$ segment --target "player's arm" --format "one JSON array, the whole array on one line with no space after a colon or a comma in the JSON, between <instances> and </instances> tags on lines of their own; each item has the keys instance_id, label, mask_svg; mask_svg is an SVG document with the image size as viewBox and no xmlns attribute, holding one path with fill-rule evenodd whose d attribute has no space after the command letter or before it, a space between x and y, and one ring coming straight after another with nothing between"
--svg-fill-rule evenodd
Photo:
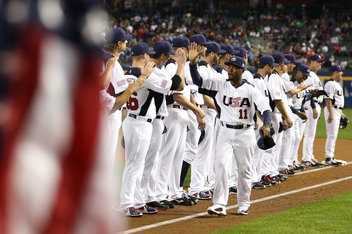
<instances>
[{"instance_id":1,"label":"player's arm","mask_svg":"<svg viewBox=\"0 0 352 234\"><path fill-rule=\"evenodd\" d=\"M101 82L102 88L106 87L109 83L111 78L113 69L115 65L117 58L115 57L113 57L109 59L106 64L106 68L102 74L100 75L101 79Z\"/></svg>"},{"instance_id":2,"label":"player's arm","mask_svg":"<svg viewBox=\"0 0 352 234\"><path fill-rule=\"evenodd\" d=\"M212 109L216 110L216 108L214 102L212 98L206 95L203 95L204 103L208 108L212 108Z\"/></svg>"},{"instance_id":3,"label":"player's arm","mask_svg":"<svg viewBox=\"0 0 352 234\"><path fill-rule=\"evenodd\" d=\"M324 89L325 89L326 93L327 94L325 98L326 108L328 109L329 115L327 121L329 123L331 123L333 119L333 109L332 111L333 106L332 101L334 97L334 88L332 84L332 82L327 82Z\"/></svg>"},{"instance_id":4,"label":"player's arm","mask_svg":"<svg viewBox=\"0 0 352 234\"><path fill-rule=\"evenodd\" d=\"M301 84L287 92L288 94L292 96L295 95L311 86L310 84L301 83Z\"/></svg>"},{"instance_id":5,"label":"player's arm","mask_svg":"<svg viewBox=\"0 0 352 234\"><path fill-rule=\"evenodd\" d=\"M198 128L202 130L203 129L205 128L205 123L204 118L205 114L203 110L198 107L190 102L183 94L179 93L174 93L173 96L174 101L175 101L184 107L190 110L196 115L198 123Z\"/></svg>"},{"instance_id":6,"label":"player's arm","mask_svg":"<svg viewBox=\"0 0 352 234\"><path fill-rule=\"evenodd\" d=\"M270 128L271 124L272 114L270 106L265 97L258 89L253 87L253 91L252 95L257 111L258 116L262 117L263 122L263 126L260 128L263 132L264 138L266 138L270 137Z\"/></svg>"},{"instance_id":7,"label":"player's arm","mask_svg":"<svg viewBox=\"0 0 352 234\"><path fill-rule=\"evenodd\" d=\"M329 98L325 98L326 107L328 110L329 114L327 122L330 123L331 123L333 119L332 104L332 100Z\"/></svg>"},{"instance_id":8,"label":"player's arm","mask_svg":"<svg viewBox=\"0 0 352 234\"><path fill-rule=\"evenodd\" d=\"M287 123L287 127L290 128L291 128L293 124L292 121L289 116L285 107L284 103L281 99L279 100L274 100L275 105L279 111L282 115L282 116L286 122Z\"/></svg>"},{"instance_id":9,"label":"player's arm","mask_svg":"<svg viewBox=\"0 0 352 234\"><path fill-rule=\"evenodd\" d=\"M179 47L176 51L176 54L175 59L178 66L177 67L176 74L171 78L172 80L172 84L170 90L181 91L182 91L184 87L184 83L185 75L184 69L186 61L186 55L184 51L180 48Z\"/></svg>"}]
</instances>

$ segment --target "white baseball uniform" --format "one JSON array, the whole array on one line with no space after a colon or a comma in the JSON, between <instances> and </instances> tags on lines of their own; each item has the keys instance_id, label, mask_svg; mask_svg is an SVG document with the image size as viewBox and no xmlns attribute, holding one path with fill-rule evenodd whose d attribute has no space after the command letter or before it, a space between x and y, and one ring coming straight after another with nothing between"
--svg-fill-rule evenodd
<instances>
[{"instance_id":1,"label":"white baseball uniform","mask_svg":"<svg viewBox=\"0 0 352 234\"><path fill-rule=\"evenodd\" d=\"M273 126L275 133L273 136L273 139L276 144L274 147L264 152L264 158L271 158L269 165L268 163L269 168L269 172L271 176L279 175L278 168L278 162L279 154L281 147L282 133L283 132L279 133L279 127L282 120L282 116L276 106L272 113L272 118ZM275 70L270 76L265 77L267 84L269 95L270 104L273 109L274 104L273 101L276 100L284 100L286 95L283 88L282 79Z\"/></svg>"},{"instance_id":2,"label":"white baseball uniform","mask_svg":"<svg viewBox=\"0 0 352 234\"><path fill-rule=\"evenodd\" d=\"M252 182L256 182L260 181L260 180L263 175L267 175L270 174L269 171L268 161L264 157L263 159L264 153L264 151L260 149L257 145L254 149L253 166L253 177ZM262 76L258 73L254 75L253 85L262 93L265 98L267 103L269 104L269 92L267 88L267 84ZM257 117L259 123L258 128L255 132L257 142L260 137L259 131L260 127L262 127L263 123L259 117Z\"/></svg>"},{"instance_id":3,"label":"white baseball uniform","mask_svg":"<svg viewBox=\"0 0 352 234\"><path fill-rule=\"evenodd\" d=\"M341 115L344 104L344 97L343 90L339 82L333 80L329 80L325 85L324 89L327 94L327 98L332 99L332 109L333 119L331 123L328 123L329 111L325 106L324 113L326 125L326 129L327 137L325 147L325 158L333 158L334 156L335 146L339 128Z\"/></svg>"},{"instance_id":4,"label":"white baseball uniform","mask_svg":"<svg viewBox=\"0 0 352 234\"><path fill-rule=\"evenodd\" d=\"M245 70L242 75L242 79L245 80L251 84L253 84L254 80L254 76L253 75L250 71L246 70Z\"/></svg>"},{"instance_id":5,"label":"white baseball uniform","mask_svg":"<svg viewBox=\"0 0 352 234\"><path fill-rule=\"evenodd\" d=\"M198 147L198 157L192 162L191 167L191 181L190 186L188 190L189 194L198 193L205 190L206 178L206 166L208 161L210 160L211 154L213 151L213 134L214 130L215 118L217 114L216 110L209 108L205 105L200 106L205 113L204 119L206 123L205 129L205 133L204 138ZM198 73L202 76L204 80L210 80L217 79L219 76L215 69L205 61L199 61L198 64ZM197 92L202 93L201 88Z\"/></svg>"},{"instance_id":6,"label":"white baseball uniform","mask_svg":"<svg viewBox=\"0 0 352 234\"><path fill-rule=\"evenodd\" d=\"M221 127L218 134L218 138L216 146L215 165L216 180L213 198L213 203L225 206L227 205L229 192L228 187L228 164L231 158L234 154L238 168L238 190L237 197L239 210L245 210L249 208L250 204L250 200L252 177L251 166L253 158L254 148L256 144L255 134L253 129L254 123L253 117L255 113L255 103L258 110L262 113L266 110L270 110L270 107L259 90L244 80L241 85L236 87L232 86L230 82L220 79L203 79L201 87L208 95L214 97L219 107Z\"/></svg>"},{"instance_id":7,"label":"white baseball uniform","mask_svg":"<svg viewBox=\"0 0 352 234\"><path fill-rule=\"evenodd\" d=\"M318 104L316 105L316 109L318 112L318 117L317 119L313 119L313 111L311 107L308 107L307 113L308 119L306 123L306 127L304 132L303 151L302 161L310 161L315 158L313 152L313 148L316 131L317 123L321 113L321 106L319 105L323 101L323 97L321 96L318 98L314 98L314 101ZM323 87L321 82L317 74L312 71L311 70L310 74L305 82L306 84L310 84L313 85L309 87L308 90L314 90L316 89L323 90Z\"/></svg>"},{"instance_id":8,"label":"white baseball uniform","mask_svg":"<svg viewBox=\"0 0 352 234\"><path fill-rule=\"evenodd\" d=\"M167 107L169 114L164 120L164 123L167 129L162 142L163 146L160 153L160 158L157 170L156 181L156 200L160 201L168 199L173 200L181 198L183 191L180 187L180 183L181 169L184 156L188 118L188 113L185 108L173 100L172 95L174 93L179 93L185 96L190 101L190 91L186 84L181 92L173 91L169 97L167 97ZM178 65L174 59L170 59L165 66L165 73L170 77L176 74ZM188 65L185 69L185 76L190 73L187 71Z\"/></svg>"},{"instance_id":9,"label":"white baseball uniform","mask_svg":"<svg viewBox=\"0 0 352 234\"><path fill-rule=\"evenodd\" d=\"M145 160L150 143L152 134L152 121L156 116L156 108L155 104L154 93L158 93L167 94L172 86L172 82L166 74L159 69L157 67L145 82L145 87L141 89L136 93L131 96L126 105L128 111L127 116L122 125L125 139L125 168L123 174L120 201L121 199L120 206L122 210L131 207L139 208L145 205L144 197L141 190L141 181L144 168ZM127 72L125 77L127 81L135 81L140 74L140 68L131 68L129 72Z\"/></svg>"}]
</instances>

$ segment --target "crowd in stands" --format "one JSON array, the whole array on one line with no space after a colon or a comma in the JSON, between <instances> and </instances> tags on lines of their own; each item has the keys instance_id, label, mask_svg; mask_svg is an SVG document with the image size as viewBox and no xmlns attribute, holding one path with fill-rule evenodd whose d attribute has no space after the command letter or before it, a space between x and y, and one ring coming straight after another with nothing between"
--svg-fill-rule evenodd
<instances>
[{"instance_id":1,"label":"crowd in stands","mask_svg":"<svg viewBox=\"0 0 352 234\"><path fill-rule=\"evenodd\" d=\"M224 44L229 43L235 46L244 46L250 51L249 62L250 67L256 67L258 59L262 54L273 53L277 51L292 53L305 62L307 57L318 52L326 61L322 68L329 67L334 64L339 64L346 70L352 69L352 40L351 42L352 28L351 9L334 6L324 5L314 8L315 14L311 13L312 8L296 5L290 7L279 4L269 6L258 6L254 8L246 6L225 2L209 5L202 2L191 2L176 6L162 2L153 7L143 0L142 6L126 5L109 6L110 13L115 17L111 20L111 25L122 27L136 39L131 43L145 42L151 45L157 41L164 40L172 42L173 38L179 36L189 36L198 33L204 34L207 39ZM129 56L128 51L125 56Z\"/></svg>"}]
</instances>

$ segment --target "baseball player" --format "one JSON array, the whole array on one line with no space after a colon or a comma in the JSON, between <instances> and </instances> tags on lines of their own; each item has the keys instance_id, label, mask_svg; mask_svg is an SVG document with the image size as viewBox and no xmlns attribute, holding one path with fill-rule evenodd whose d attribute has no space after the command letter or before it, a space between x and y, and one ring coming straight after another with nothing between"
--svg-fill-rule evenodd
<instances>
[{"instance_id":1,"label":"baseball player","mask_svg":"<svg viewBox=\"0 0 352 234\"><path fill-rule=\"evenodd\" d=\"M240 46L238 47L236 47L235 50L236 51L235 55L240 57L244 59L246 62L247 65L248 61L248 52L244 47ZM251 84L253 84L253 80L254 78L252 73L246 69L243 74L242 80L243 79L250 83Z\"/></svg>"},{"instance_id":2,"label":"baseball player","mask_svg":"<svg viewBox=\"0 0 352 234\"><path fill-rule=\"evenodd\" d=\"M308 101L313 109L316 108L315 103L309 93L305 89L305 91L297 93L296 95L292 96L293 110L296 110L293 120L294 122L294 134L293 145L291 155L291 162L298 162L298 150L300 142L303 136L304 131L306 126L306 122L308 118L305 112L305 108L307 108L305 103ZM306 65L301 63L296 65L292 72L292 77L291 81L297 86L307 79L310 74L310 68ZM302 161L302 166L306 165Z\"/></svg>"},{"instance_id":3,"label":"baseball player","mask_svg":"<svg viewBox=\"0 0 352 234\"><path fill-rule=\"evenodd\" d=\"M313 154L313 147L316 131L317 123L321 113L321 108L320 104L321 104L323 100L323 95L318 98L313 98L317 105L315 109L312 109L309 105L307 112L308 119L306 125L304 133L303 148L303 152L302 161L309 161L313 164L322 165L318 163ZM322 83L317 75L318 69L319 71L324 60L318 54L314 54L308 58L309 64L311 71L309 77L304 83L312 85L307 90L323 90Z\"/></svg>"},{"instance_id":4,"label":"baseball player","mask_svg":"<svg viewBox=\"0 0 352 234\"><path fill-rule=\"evenodd\" d=\"M264 152L265 156L262 157L271 157L270 170L270 175L266 175L265 180L269 181L273 184L277 184L288 178L279 174L278 169L279 153L281 148L282 132L279 131L281 122L285 129L292 128L292 121L290 115L290 110L287 104L286 95L284 92L283 83L281 76L286 70L285 66L290 62L284 58L284 55L280 53L275 53L273 56L275 63L279 66L274 66L274 69L271 75L267 77L267 84L269 95L270 105L273 111L272 117L274 132L273 138L276 144L273 148Z\"/></svg>"},{"instance_id":5,"label":"baseball player","mask_svg":"<svg viewBox=\"0 0 352 234\"><path fill-rule=\"evenodd\" d=\"M199 128L203 129L205 123L203 119L205 114L200 108L190 102L190 90L186 84L182 91L173 91L172 94L166 97L169 115L164 120L167 131L163 139L163 148L161 152L161 156L157 173L156 188L157 200L165 200L168 198L173 203L177 205L192 205L198 201L190 199L180 186L181 169L185 150L187 126L189 120L187 109L191 110L198 120ZM173 57L165 64L165 72L171 77L174 75L179 65ZM188 42L184 37L174 38L173 47L182 49L188 55ZM190 77L189 67L185 66L185 75Z\"/></svg>"},{"instance_id":6,"label":"baseball player","mask_svg":"<svg viewBox=\"0 0 352 234\"><path fill-rule=\"evenodd\" d=\"M336 160L334 156L335 146L339 128L340 122L340 118L346 118L343 112L344 102L344 97L343 90L339 82L342 78L343 73L341 67L337 65L334 65L330 68L331 78L325 85L324 89L327 94L326 99L325 97L326 107L324 110L324 114L326 125L326 129L327 137L325 147L325 158L324 165L333 165L337 166L343 163L337 160Z\"/></svg>"},{"instance_id":7,"label":"baseball player","mask_svg":"<svg viewBox=\"0 0 352 234\"><path fill-rule=\"evenodd\" d=\"M145 162L146 156L149 146L152 134L152 122L156 115L157 104L162 102L157 98L161 97L155 93L167 94L170 90L182 90L184 85L184 74L185 54L181 49L176 51L176 61L184 66L179 66L171 81L168 76L158 68L155 68L153 72L148 77L145 83L145 88L140 89L137 93L133 94L126 105L128 111L127 116L122 125L125 136L125 167L122 178L122 184L120 200L120 208L126 211L126 216L137 217L146 214L150 214L157 213L157 210L146 205L141 190L141 180ZM168 59L170 54L175 53L171 48L170 44L166 42L157 42L154 46L154 51L150 51L147 45L143 43L138 43L132 47L132 68L126 74L126 79L134 81L140 74L141 68L154 66L154 62L150 62L150 55L154 56L154 60L158 62L157 66L163 65Z\"/></svg>"},{"instance_id":8,"label":"baseball player","mask_svg":"<svg viewBox=\"0 0 352 234\"><path fill-rule=\"evenodd\" d=\"M225 216L229 190L228 189L228 165L230 157L234 155L238 168L238 193L237 197L239 206L238 213L242 215L247 215L250 204L251 182L251 166L254 149L256 143L253 128L254 123L253 118L255 111L255 105L264 117L264 124L261 129L266 137L270 137L270 129L271 117L270 106L264 100L263 96L260 91L242 80L242 74L245 69L245 62L241 57L234 56L226 63L229 67L229 80L217 79L203 79L199 74L195 61L199 53L195 44L192 44L189 55L191 75L194 83L204 90L215 99L219 106L219 110L221 125L216 146L215 166L216 182L213 197L213 203L215 204L207 209L209 214L216 214L220 216Z\"/></svg>"},{"instance_id":9,"label":"baseball player","mask_svg":"<svg viewBox=\"0 0 352 234\"><path fill-rule=\"evenodd\" d=\"M266 175L270 175L269 167L270 161L270 157L263 157L264 153L259 147L255 147L254 152L253 162L252 166L253 166L252 188L258 189L262 189L271 186L271 182L266 180L265 177ZM274 62L274 58L271 56L262 56L259 60L258 72L254 76L253 85L262 93L266 101L269 105L269 92L267 87L267 83L265 82L264 78L271 75L273 70L273 66L278 66ZM257 112L258 129L255 130L256 140L260 139L259 129L263 124L262 117ZM271 154L271 151L268 153Z\"/></svg>"},{"instance_id":10,"label":"baseball player","mask_svg":"<svg viewBox=\"0 0 352 234\"><path fill-rule=\"evenodd\" d=\"M281 79L282 77L284 91L286 95L287 104L290 109L289 111L291 119L294 121L295 117L293 113L297 113L297 110L293 108L292 96L299 93L310 86L302 82L296 87L290 79L288 72L292 72L294 67L297 62L294 55L290 54L286 54L284 57L290 62L287 65L287 71L282 74ZM294 128L292 127L287 129L283 132L282 143L281 141L282 146L279 155L280 155L278 165L279 173L285 175L294 175L293 165L293 161L291 161L292 156L292 152L294 133Z\"/></svg>"},{"instance_id":11,"label":"baseball player","mask_svg":"<svg viewBox=\"0 0 352 234\"><path fill-rule=\"evenodd\" d=\"M192 162L191 178L191 182L188 191L191 196L200 196L201 193L202 199L211 199L210 195L203 192L205 191L206 179L207 174L206 171L206 166L211 157L211 153L213 152L213 142L215 118L217 114L215 104L213 100L209 95L203 94L204 103L201 107L205 113L205 119L206 123L204 139L202 141L199 145L198 157ZM199 72L204 79L218 79L219 76L215 69L211 66L219 60L219 54L225 53L225 51L220 49L220 46L216 43L212 42L206 44L206 51L205 55L202 60L198 62L198 68ZM193 37L190 41L196 42ZM199 93L202 93L203 90L199 89Z\"/></svg>"}]
</instances>

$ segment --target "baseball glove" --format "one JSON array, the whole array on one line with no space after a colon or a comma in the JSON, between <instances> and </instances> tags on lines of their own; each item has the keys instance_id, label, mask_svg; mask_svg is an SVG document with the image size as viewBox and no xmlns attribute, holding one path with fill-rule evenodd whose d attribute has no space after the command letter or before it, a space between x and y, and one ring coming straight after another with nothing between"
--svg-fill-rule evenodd
<instances>
[{"instance_id":1,"label":"baseball glove","mask_svg":"<svg viewBox=\"0 0 352 234\"><path fill-rule=\"evenodd\" d=\"M344 118L341 117L340 120L340 124L339 128L341 129L345 129L347 126L349 122L349 121L346 117Z\"/></svg>"}]
</instances>

